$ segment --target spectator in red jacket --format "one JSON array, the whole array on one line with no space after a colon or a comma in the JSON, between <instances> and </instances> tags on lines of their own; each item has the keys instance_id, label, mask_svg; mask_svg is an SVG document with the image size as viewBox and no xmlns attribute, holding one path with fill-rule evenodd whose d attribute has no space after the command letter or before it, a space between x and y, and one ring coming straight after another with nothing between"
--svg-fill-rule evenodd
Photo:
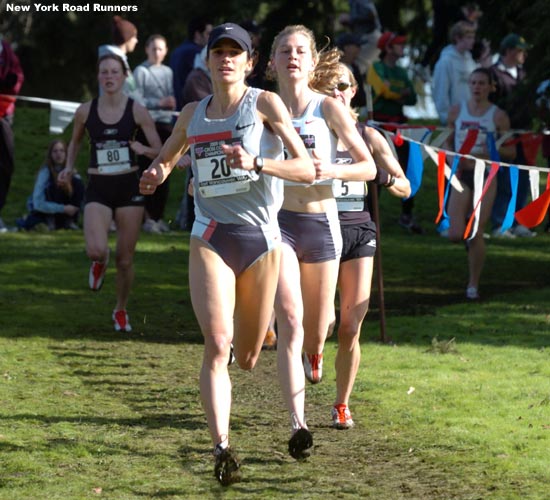
<instances>
[{"instance_id":1,"label":"spectator in red jacket","mask_svg":"<svg viewBox=\"0 0 550 500\"><path fill-rule=\"evenodd\" d=\"M0 211L5 204L10 185L14 167L14 146L13 133L11 129L15 107L15 97L19 92L24 80L24 75L18 58L8 42L0 37ZM0 217L0 232L4 232L8 230Z\"/></svg>"}]
</instances>

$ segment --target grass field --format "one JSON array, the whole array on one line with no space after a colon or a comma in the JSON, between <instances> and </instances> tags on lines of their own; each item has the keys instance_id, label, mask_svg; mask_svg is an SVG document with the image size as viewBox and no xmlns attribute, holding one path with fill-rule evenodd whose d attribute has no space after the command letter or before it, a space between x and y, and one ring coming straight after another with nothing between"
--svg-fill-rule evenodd
<instances>
[{"instance_id":1,"label":"grass field","mask_svg":"<svg viewBox=\"0 0 550 500\"><path fill-rule=\"evenodd\" d=\"M307 419L316 443L314 456L300 464L287 456L288 422L276 380L274 352L263 352L257 367L250 374L232 366L233 391L232 442L243 461L243 482L226 489L215 483L208 431L199 398L198 377L203 343L191 309L187 285L188 234L177 230L165 235L142 235L136 256L136 281L129 306L134 332L120 335L112 331L110 316L114 303L114 270L111 266L100 294L87 290L88 265L81 232L0 234L0 499L111 499L286 498L461 499L548 499L550 488L550 239L545 233L531 239L489 240L481 303L465 303L466 259L464 248L437 236L433 222L437 210L433 168L428 168L415 211L428 231L424 236L410 236L395 224L399 202L382 196L382 242L388 343L379 343L379 312L376 290L362 336L362 365L350 404L357 427L346 432L330 429L330 409L335 394L333 362L337 346L333 337L327 342L324 382L307 388ZM21 214L48 142L46 111L21 107L16 118L16 174L3 218L10 226ZM176 172L168 212L175 217L184 177Z\"/></svg>"}]
</instances>

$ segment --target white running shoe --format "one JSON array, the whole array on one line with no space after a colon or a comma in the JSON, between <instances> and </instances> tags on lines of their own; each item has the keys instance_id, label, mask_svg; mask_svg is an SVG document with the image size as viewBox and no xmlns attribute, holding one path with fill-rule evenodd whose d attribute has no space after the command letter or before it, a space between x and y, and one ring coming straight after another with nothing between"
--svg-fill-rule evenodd
<instances>
[{"instance_id":1,"label":"white running shoe","mask_svg":"<svg viewBox=\"0 0 550 500\"><path fill-rule=\"evenodd\" d=\"M520 224L517 225L517 226L512 229L513 234L518 237L534 237L538 234L536 232L532 231L528 228L527 227Z\"/></svg>"},{"instance_id":2,"label":"white running shoe","mask_svg":"<svg viewBox=\"0 0 550 500\"><path fill-rule=\"evenodd\" d=\"M311 355L304 352L302 356L305 376L311 383L315 384L320 382L322 378L323 354L315 354Z\"/></svg>"},{"instance_id":3,"label":"white running shoe","mask_svg":"<svg viewBox=\"0 0 550 500\"><path fill-rule=\"evenodd\" d=\"M477 288L473 286L469 286L466 290L466 298L470 300L479 300L480 298L479 293Z\"/></svg>"},{"instance_id":4,"label":"white running shoe","mask_svg":"<svg viewBox=\"0 0 550 500\"><path fill-rule=\"evenodd\" d=\"M508 239L512 239L516 238L516 235L509 229L504 230L506 231L501 231L502 227L500 227L492 231L492 237L499 238Z\"/></svg>"},{"instance_id":5,"label":"white running shoe","mask_svg":"<svg viewBox=\"0 0 550 500\"><path fill-rule=\"evenodd\" d=\"M142 228L142 230L147 233L160 234L161 230L157 222L152 219L148 219L143 223Z\"/></svg>"}]
</instances>

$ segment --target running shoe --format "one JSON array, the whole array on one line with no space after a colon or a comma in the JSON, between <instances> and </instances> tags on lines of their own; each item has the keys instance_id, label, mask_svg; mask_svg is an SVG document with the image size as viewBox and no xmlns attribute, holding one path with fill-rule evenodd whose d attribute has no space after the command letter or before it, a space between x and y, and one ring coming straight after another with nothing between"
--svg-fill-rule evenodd
<instances>
[{"instance_id":1,"label":"running shoe","mask_svg":"<svg viewBox=\"0 0 550 500\"><path fill-rule=\"evenodd\" d=\"M241 477L240 464L237 456L230 447L223 449L218 446L214 449L215 463L214 474L217 480L224 486L228 486L234 483L241 481Z\"/></svg>"},{"instance_id":2,"label":"running shoe","mask_svg":"<svg viewBox=\"0 0 550 500\"><path fill-rule=\"evenodd\" d=\"M160 234L161 230L158 224L155 220L151 219L147 219L143 224L142 226L142 230L147 233Z\"/></svg>"},{"instance_id":3,"label":"running shoe","mask_svg":"<svg viewBox=\"0 0 550 500\"><path fill-rule=\"evenodd\" d=\"M230 344L230 350L228 362L228 366L230 366L235 363L236 359L234 353L234 348L233 344Z\"/></svg>"},{"instance_id":4,"label":"running shoe","mask_svg":"<svg viewBox=\"0 0 550 500\"><path fill-rule=\"evenodd\" d=\"M103 284L105 273L107 268L108 260L108 255L104 262L94 261L92 262L89 273L89 286L91 290L96 291L100 290Z\"/></svg>"},{"instance_id":5,"label":"running shoe","mask_svg":"<svg viewBox=\"0 0 550 500\"><path fill-rule=\"evenodd\" d=\"M508 239L512 239L516 238L516 235L509 229L502 231L502 227L498 227L492 231L492 237L497 238Z\"/></svg>"},{"instance_id":6,"label":"running shoe","mask_svg":"<svg viewBox=\"0 0 550 500\"><path fill-rule=\"evenodd\" d=\"M334 405L331 411L333 426L333 428L340 429L348 429L354 426L354 424L349 408L344 404L338 404Z\"/></svg>"},{"instance_id":7,"label":"running shoe","mask_svg":"<svg viewBox=\"0 0 550 500\"><path fill-rule=\"evenodd\" d=\"M479 293L477 288L473 286L469 286L466 290L466 298L473 301L481 299L480 298Z\"/></svg>"},{"instance_id":8,"label":"running shoe","mask_svg":"<svg viewBox=\"0 0 550 500\"><path fill-rule=\"evenodd\" d=\"M264 339L262 347L263 350L275 350L277 345L277 336L276 334L273 330L269 329L268 330Z\"/></svg>"},{"instance_id":9,"label":"running shoe","mask_svg":"<svg viewBox=\"0 0 550 500\"><path fill-rule=\"evenodd\" d=\"M297 460L304 460L310 456L312 450L313 444L313 440L311 432L307 429L302 427L296 430L290 439L288 444L289 454Z\"/></svg>"},{"instance_id":10,"label":"running shoe","mask_svg":"<svg viewBox=\"0 0 550 500\"><path fill-rule=\"evenodd\" d=\"M534 237L538 234L536 232L532 231L527 227L520 224L519 224L513 228L512 231L515 236L520 237Z\"/></svg>"},{"instance_id":11,"label":"running shoe","mask_svg":"<svg viewBox=\"0 0 550 500\"><path fill-rule=\"evenodd\" d=\"M304 352L302 356L305 375L308 380L312 383L315 384L320 382L322 378L323 354L315 354L311 355Z\"/></svg>"},{"instance_id":12,"label":"running shoe","mask_svg":"<svg viewBox=\"0 0 550 500\"><path fill-rule=\"evenodd\" d=\"M170 232L170 226L168 223L161 219L160 218L157 222L157 224L161 232L165 233L166 232Z\"/></svg>"},{"instance_id":13,"label":"running shoe","mask_svg":"<svg viewBox=\"0 0 550 500\"><path fill-rule=\"evenodd\" d=\"M132 329L129 323L129 318L127 312L124 310L117 310L113 312L112 318L114 322L114 327L115 331L120 332L120 331L127 332L131 332Z\"/></svg>"}]
</instances>

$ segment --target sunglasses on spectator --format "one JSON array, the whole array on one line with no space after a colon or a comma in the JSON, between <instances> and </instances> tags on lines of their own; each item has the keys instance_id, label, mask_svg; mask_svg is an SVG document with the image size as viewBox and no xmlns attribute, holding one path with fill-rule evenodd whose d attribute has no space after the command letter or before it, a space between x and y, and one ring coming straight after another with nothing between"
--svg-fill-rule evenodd
<instances>
[{"instance_id":1,"label":"sunglasses on spectator","mask_svg":"<svg viewBox=\"0 0 550 500\"><path fill-rule=\"evenodd\" d=\"M347 82L340 82L336 85L335 89L336 89L341 92L343 92L347 90L348 88L352 87L352 84Z\"/></svg>"}]
</instances>

